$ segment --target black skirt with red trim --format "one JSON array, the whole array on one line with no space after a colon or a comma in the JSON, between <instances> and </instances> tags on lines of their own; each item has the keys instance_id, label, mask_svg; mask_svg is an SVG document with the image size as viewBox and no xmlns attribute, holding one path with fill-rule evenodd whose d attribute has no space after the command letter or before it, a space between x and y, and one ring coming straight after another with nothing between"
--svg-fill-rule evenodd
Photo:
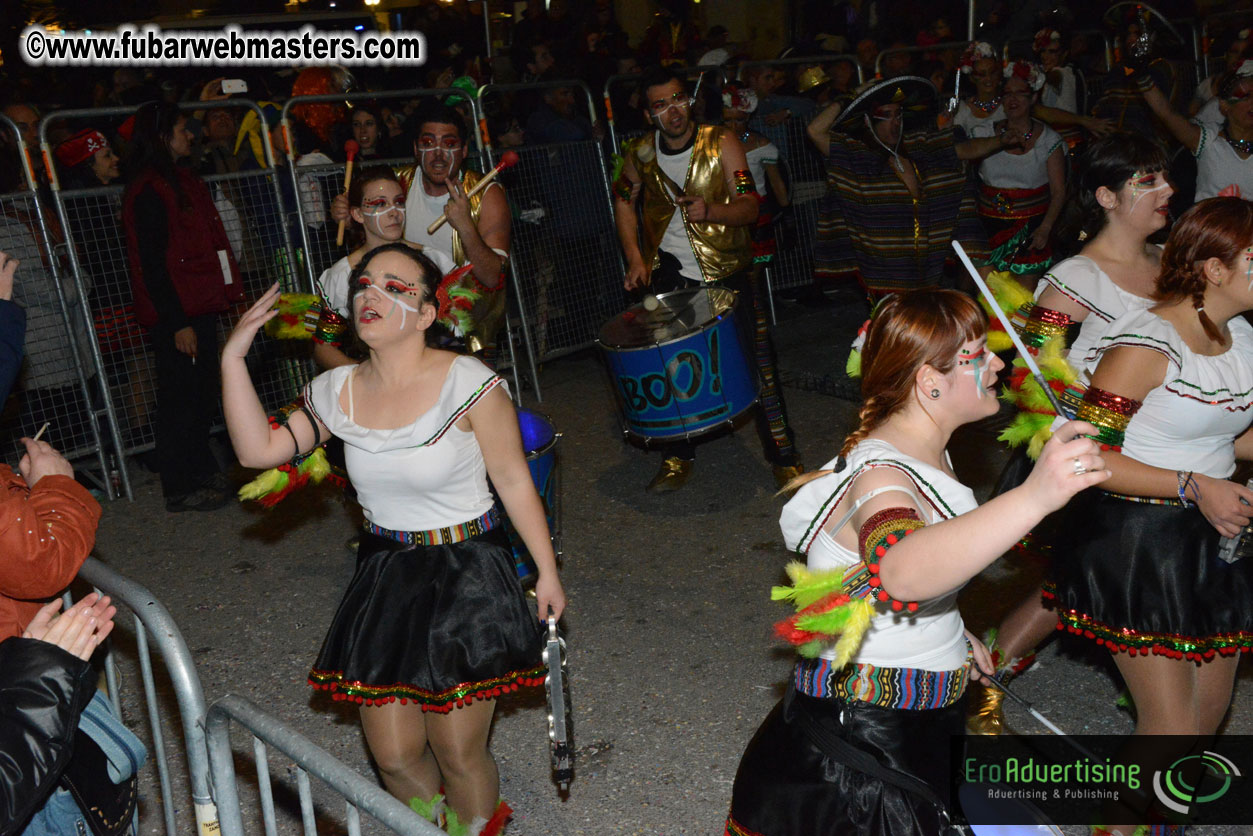
<instances>
[{"instance_id":1,"label":"black skirt with red trim","mask_svg":"<svg viewBox=\"0 0 1253 836\"><path fill-rule=\"evenodd\" d=\"M410 546L363 531L361 537L356 571L340 603L308 680L314 688L331 691L335 699L370 705L413 701L427 711L446 712L479 699L490 699L520 687L542 685L544 673L540 658L544 632L525 598L504 527L499 527L451 545Z\"/></svg>"},{"instance_id":2,"label":"black skirt with red trim","mask_svg":"<svg viewBox=\"0 0 1253 836\"><path fill-rule=\"evenodd\" d=\"M732 791L731 809L724 827L724 836L812 836L816 834L858 834L862 836L932 836L941 832L945 814L929 800L864 772L822 751L796 720L795 712L805 711L813 722L886 768L927 785L938 798L949 804L951 740L964 736L965 699L940 709L907 710L883 708L862 702L815 698L796 694L791 705L778 703L751 740L740 762Z\"/></svg>"},{"instance_id":3,"label":"black skirt with red trim","mask_svg":"<svg viewBox=\"0 0 1253 836\"><path fill-rule=\"evenodd\" d=\"M1093 488L1078 495L1061 513L1064 524L1052 528L1054 582L1043 593L1059 614L1059 628L1097 642L1113 652L1161 655L1200 662L1253 649L1253 558L1229 564L1218 558L1219 535L1197 508L1130 501Z\"/></svg>"}]
</instances>

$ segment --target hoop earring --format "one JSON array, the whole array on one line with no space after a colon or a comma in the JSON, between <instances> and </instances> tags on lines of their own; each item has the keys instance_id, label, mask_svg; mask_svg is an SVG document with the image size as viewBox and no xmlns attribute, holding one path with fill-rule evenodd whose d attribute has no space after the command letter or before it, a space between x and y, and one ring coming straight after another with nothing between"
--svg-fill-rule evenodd
<instances>
[{"instance_id":1,"label":"hoop earring","mask_svg":"<svg viewBox=\"0 0 1253 836\"><path fill-rule=\"evenodd\" d=\"M940 390L936 389L932 389L929 394L932 399L938 399L941 394Z\"/></svg>"}]
</instances>

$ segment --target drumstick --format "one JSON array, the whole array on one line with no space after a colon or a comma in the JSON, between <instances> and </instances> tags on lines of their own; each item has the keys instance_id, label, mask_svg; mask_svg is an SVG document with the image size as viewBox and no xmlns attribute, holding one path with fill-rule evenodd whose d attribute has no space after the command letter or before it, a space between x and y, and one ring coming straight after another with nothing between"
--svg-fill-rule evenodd
<instances>
[{"instance_id":1,"label":"drumstick","mask_svg":"<svg viewBox=\"0 0 1253 836\"><path fill-rule=\"evenodd\" d=\"M501 161L466 194L467 199L477 194L488 186L500 172L518 163L520 158L515 151L509 150L502 155ZM447 220L446 209L427 229L428 235L433 235Z\"/></svg>"},{"instance_id":2,"label":"drumstick","mask_svg":"<svg viewBox=\"0 0 1253 836\"><path fill-rule=\"evenodd\" d=\"M1001 322L1011 340L1027 367L1058 415L1068 420L1074 417L1064 409L1032 356L1025 347L1013 326L973 264L961 244L956 240L952 240L952 246L992 310Z\"/></svg>"},{"instance_id":3,"label":"drumstick","mask_svg":"<svg viewBox=\"0 0 1253 836\"><path fill-rule=\"evenodd\" d=\"M50 422L45 422L33 438L32 441L39 441L42 436L47 429L50 425Z\"/></svg>"},{"instance_id":4,"label":"drumstick","mask_svg":"<svg viewBox=\"0 0 1253 836\"><path fill-rule=\"evenodd\" d=\"M344 148L346 153L347 159L345 171L344 191L346 195L350 187L355 157L359 149L359 145L357 141L350 139L345 142ZM346 218L339 221L336 242L336 246L342 246L346 223Z\"/></svg>"}]
</instances>

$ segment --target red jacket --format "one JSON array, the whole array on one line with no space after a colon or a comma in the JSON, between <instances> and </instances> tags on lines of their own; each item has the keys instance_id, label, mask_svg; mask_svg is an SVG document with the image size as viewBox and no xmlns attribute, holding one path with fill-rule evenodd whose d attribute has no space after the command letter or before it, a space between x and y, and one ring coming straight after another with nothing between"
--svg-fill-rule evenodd
<instances>
[{"instance_id":1,"label":"red jacket","mask_svg":"<svg viewBox=\"0 0 1253 836\"><path fill-rule=\"evenodd\" d=\"M176 193L169 183L154 170L146 171L130 184L123 198L122 221L125 232L136 318L141 325L151 327L157 323L158 316L142 272L135 218L135 199L147 188L151 188L164 205L168 229L167 242L143 241L145 247L165 247L167 272L186 316L225 312L234 303L243 299L241 275L220 217L206 184L190 170L180 166L174 168L188 207L181 207ZM225 280L224 263L232 278L228 284Z\"/></svg>"},{"instance_id":2,"label":"red jacket","mask_svg":"<svg viewBox=\"0 0 1253 836\"><path fill-rule=\"evenodd\" d=\"M0 465L0 624L0 640L21 634L31 619L47 599L63 591L74 578L94 545L97 526L102 513L99 503L71 477L59 475L45 476L32 489L6 465Z\"/></svg>"}]
</instances>

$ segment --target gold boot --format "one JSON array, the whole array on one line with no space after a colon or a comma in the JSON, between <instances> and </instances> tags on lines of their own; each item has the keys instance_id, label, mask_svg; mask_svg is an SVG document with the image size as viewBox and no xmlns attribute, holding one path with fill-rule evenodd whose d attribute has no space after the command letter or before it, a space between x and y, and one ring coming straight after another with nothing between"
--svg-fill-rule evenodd
<instances>
[{"instance_id":1,"label":"gold boot","mask_svg":"<svg viewBox=\"0 0 1253 836\"><path fill-rule=\"evenodd\" d=\"M981 694L977 696L967 719L967 729L970 734L994 736L998 736L1004 731L1004 719L1002 705L1004 698L1004 692L993 686L983 685Z\"/></svg>"},{"instance_id":2,"label":"gold boot","mask_svg":"<svg viewBox=\"0 0 1253 836\"><path fill-rule=\"evenodd\" d=\"M657 473L647 486L646 491L650 493L664 493L678 490L685 484L689 477L694 461L682 459L676 456L669 456L663 459Z\"/></svg>"}]
</instances>

